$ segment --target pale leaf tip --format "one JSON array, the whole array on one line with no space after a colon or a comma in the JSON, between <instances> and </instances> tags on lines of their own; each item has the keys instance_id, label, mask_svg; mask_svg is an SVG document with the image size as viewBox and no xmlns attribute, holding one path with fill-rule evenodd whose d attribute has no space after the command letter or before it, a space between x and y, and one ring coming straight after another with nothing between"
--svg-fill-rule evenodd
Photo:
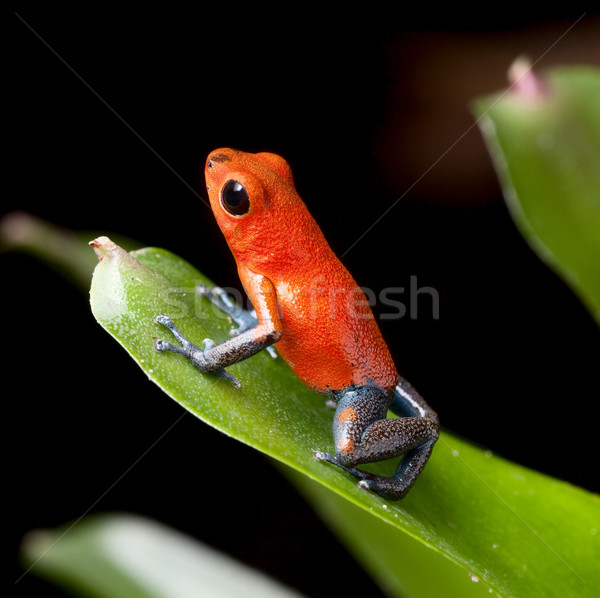
<instances>
[{"instance_id":1,"label":"pale leaf tip","mask_svg":"<svg viewBox=\"0 0 600 598\"><path fill-rule=\"evenodd\" d=\"M89 242L89 244L93 249L100 262L107 256L109 252L113 250L117 247L115 243L105 236L101 236Z\"/></svg>"},{"instance_id":2,"label":"pale leaf tip","mask_svg":"<svg viewBox=\"0 0 600 598\"><path fill-rule=\"evenodd\" d=\"M524 56L520 56L513 62L508 71L508 77L512 93L525 100L536 100L540 99L544 96L546 91L545 86L542 80L534 71L529 59Z\"/></svg>"}]
</instances>

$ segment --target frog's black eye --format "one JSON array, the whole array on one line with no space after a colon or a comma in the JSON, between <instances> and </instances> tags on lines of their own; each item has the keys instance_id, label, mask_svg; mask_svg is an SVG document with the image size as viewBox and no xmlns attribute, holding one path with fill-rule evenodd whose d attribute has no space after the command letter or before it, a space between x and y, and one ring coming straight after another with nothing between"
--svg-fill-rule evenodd
<instances>
[{"instance_id":1,"label":"frog's black eye","mask_svg":"<svg viewBox=\"0 0 600 598\"><path fill-rule=\"evenodd\" d=\"M231 179L226 182L221 191L221 204L229 213L235 216L241 216L248 212L250 206L249 195L245 187L237 181Z\"/></svg>"}]
</instances>

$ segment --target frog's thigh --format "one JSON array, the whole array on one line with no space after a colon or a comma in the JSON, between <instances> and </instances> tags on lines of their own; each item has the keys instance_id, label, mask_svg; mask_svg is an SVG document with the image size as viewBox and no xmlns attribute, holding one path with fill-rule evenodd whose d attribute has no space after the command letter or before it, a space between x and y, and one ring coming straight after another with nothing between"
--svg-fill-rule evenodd
<instances>
[{"instance_id":1,"label":"frog's thigh","mask_svg":"<svg viewBox=\"0 0 600 598\"><path fill-rule=\"evenodd\" d=\"M387 412L391 399L381 388L373 386L355 387L340 398L334 418L333 430L337 461L347 467L353 467L360 464L385 460L405 453L431 440L434 426L430 418L410 417L387 419Z\"/></svg>"}]
</instances>

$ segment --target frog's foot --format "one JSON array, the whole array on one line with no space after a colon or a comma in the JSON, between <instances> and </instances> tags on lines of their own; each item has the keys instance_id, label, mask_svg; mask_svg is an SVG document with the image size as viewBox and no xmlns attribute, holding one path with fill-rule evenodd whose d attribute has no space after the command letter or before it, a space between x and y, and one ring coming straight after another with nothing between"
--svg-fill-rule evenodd
<instances>
[{"instance_id":1,"label":"frog's foot","mask_svg":"<svg viewBox=\"0 0 600 598\"><path fill-rule=\"evenodd\" d=\"M204 339L204 349L199 348L188 340L179 330L167 314L161 314L155 317L155 322L164 326L170 330L173 335L181 344L180 346L159 339L154 342L155 349L160 352L167 351L181 355L187 359L203 373L210 373L230 381L238 388L241 386L240 381L223 367L217 368L211 367L210 359L205 352L213 348L216 344L210 339Z\"/></svg>"},{"instance_id":2,"label":"frog's foot","mask_svg":"<svg viewBox=\"0 0 600 598\"><path fill-rule=\"evenodd\" d=\"M402 476L397 475L390 477L374 474L364 471L356 467L350 467L346 465L337 457L331 454L318 451L314 451L314 457L320 461L326 461L336 466L352 475L359 480L358 485L361 489L369 491L389 500L398 500L403 498L407 493L411 485L402 480ZM406 463L410 462L410 456Z\"/></svg>"},{"instance_id":3,"label":"frog's foot","mask_svg":"<svg viewBox=\"0 0 600 598\"><path fill-rule=\"evenodd\" d=\"M233 301L228 293L220 287L216 287L210 288L200 282L196 287L196 292L209 300L222 311L231 317L238 327L230 330L230 336L237 336L243 332L257 326L258 322L255 310L248 311L242 308ZM276 358L277 354L275 347L271 345L266 348L271 357Z\"/></svg>"},{"instance_id":4,"label":"frog's foot","mask_svg":"<svg viewBox=\"0 0 600 598\"><path fill-rule=\"evenodd\" d=\"M361 488L375 493L387 499L394 500L400 500L406 495L414 483L419 474L423 469L432 451L437 435L435 435L429 442L407 452L402 458L395 473L389 477L374 474L362 479L357 483Z\"/></svg>"},{"instance_id":5,"label":"frog's foot","mask_svg":"<svg viewBox=\"0 0 600 598\"><path fill-rule=\"evenodd\" d=\"M371 474L355 467L349 467L343 464L338 457L329 453L319 451L315 450L313 453L314 458L319 461L325 461L333 464L354 476L360 480L367 480L375 477Z\"/></svg>"}]
</instances>

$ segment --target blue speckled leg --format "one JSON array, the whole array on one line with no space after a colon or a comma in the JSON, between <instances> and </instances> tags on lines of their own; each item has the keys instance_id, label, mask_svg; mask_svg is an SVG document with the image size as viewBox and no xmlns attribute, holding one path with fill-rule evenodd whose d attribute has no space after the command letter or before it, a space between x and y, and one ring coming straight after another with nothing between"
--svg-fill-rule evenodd
<instances>
[{"instance_id":1,"label":"blue speckled leg","mask_svg":"<svg viewBox=\"0 0 600 598\"><path fill-rule=\"evenodd\" d=\"M334 419L333 429L336 455L316 452L315 457L335 464L360 479L359 485L391 500L403 498L424 468L438 435L437 415L428 407L423 412L416 408L426 404L412 388L403 386L391 397L376 385L351 388L339 400ZM356 468L361 464L382 461L399 455L404 455L395 473L389 477L367 473ZM387 419L388 407L402 412L403 417Z\"/></svg>"},{"instance_id":2,"label":"blue speckled leg","mask_svg":"<svg viewBox=\"0 0 600 598\"><path fill-rule=\"evenodd\" d=\"M236 336L245 331L258 326L258 321L254 310L251 311L245 310L236 304L225 290L219 287L210 288L201 283L196 286L196 292L200 295L205 297L209 300L222 311L231 317L239 327L231 329L230 334ZM269 346L266 349L273 359L277 357L277 352L275 346Z\"/></svg>"},{"instance_id":3,"label":"blue speckled leg","mask_svg":"<svg viewBox=\"0 0 600 598\"><path fill-rule=\"evenodd\" d=\"M275 327L271 321L240 333L229 339L217 345L210 339L204 339L204 349L199 348L188 340L175 325L167 314L160 314L155 318L155 322L167 328L181 344L180 346L158 339L154 342L155 349L160 352L166 351L175 353L186 358L203 373L211 373L229 380L238 388L241 383L224 368L255 355L280 339L281 335L281 329Z\"/></svg>"},{"instance_id":4,"label":"blue speckled leg","mask_svg":"<svg viewBox=\"0 0 600 598\"><path fill-rule=\"evenodd\" d=\"M160 314L155 319L156 322L168 328L175 337L181 343L181 347L159 339L155 340L155 349L160 352L167 351L181 355L189 360L202 371L209 371L219 377L231 381L238 389L240 386L240 381L223 367L210 370L205 367L205 351L215 348L215 343L210 339L204 339L204 349L199 348L188 340L175 325L169 316L165 314Z\"/></svg>"}]
</instances>

